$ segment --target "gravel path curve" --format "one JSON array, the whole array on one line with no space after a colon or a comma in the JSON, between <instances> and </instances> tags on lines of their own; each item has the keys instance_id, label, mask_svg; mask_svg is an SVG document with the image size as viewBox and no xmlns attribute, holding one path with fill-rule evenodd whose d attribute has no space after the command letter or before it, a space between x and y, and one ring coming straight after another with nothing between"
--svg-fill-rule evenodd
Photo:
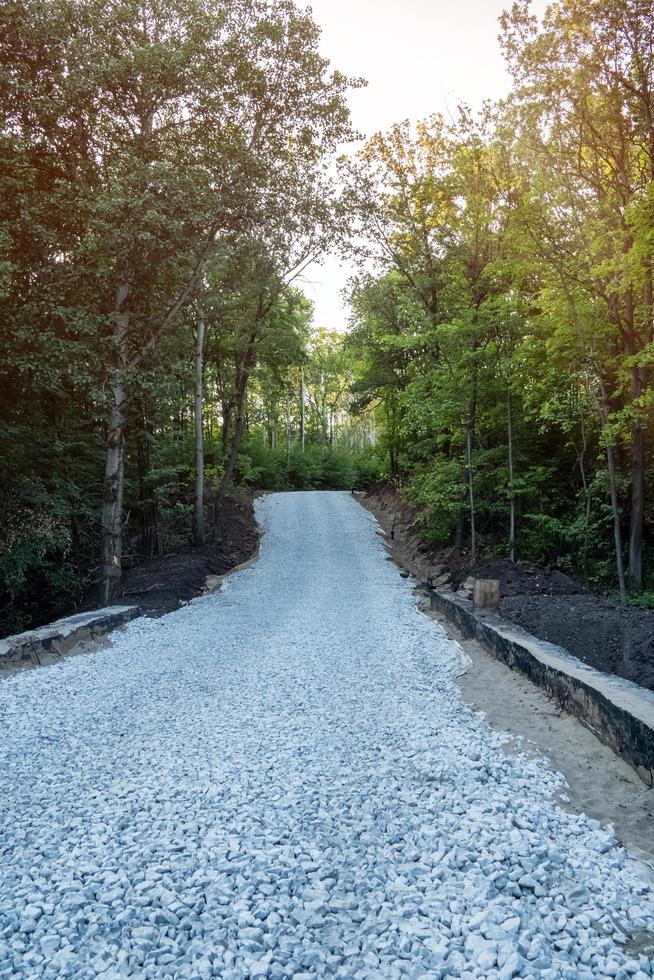
<instances>
[{"instance_id":1,"label":"gravel path curve","mask_svg":"<svg viewBox=\"0 0 654 980\"><path fill-rule=\"evenodd\" d=\"M259 562L229 579L223 590L160 619L135 621L109 648L14 676L0 683L0 977L297 977L651 977L653 961L643 952L654 923L652 888L598 822L563 812L550 799L563 780L541 763L501 751L502 737L462 703L451 672L459 648L417 609L410 585L386 558L372 517L346 493L273 494L258 503L265 531Z\"/></svg>"}]
</instances>

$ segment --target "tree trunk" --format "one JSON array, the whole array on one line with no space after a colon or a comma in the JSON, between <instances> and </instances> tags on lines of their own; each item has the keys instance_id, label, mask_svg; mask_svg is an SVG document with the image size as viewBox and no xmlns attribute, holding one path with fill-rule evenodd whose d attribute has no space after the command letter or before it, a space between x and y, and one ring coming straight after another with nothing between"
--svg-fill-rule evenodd
<instances>
[{"instance_id":1,"label":"tree trunk","mask_svg":"<svg viewBox=\"0 0 654 980\"><path fill-rule=\"evenodd\" d=\"M286 413L286 445L287 467L288 468L290 464L291 444L291 401L290 394L287 394Z\"/></svg>"},{"instance_id":2,"label":"tree trunk","mask_svg":"<svg viewBox=\"0 0 654 980\"><path fill-rule=\"evenodd\" d=\"M468 425L466 442L467 464L468 478L469 500L470 530L470 536L471 548L470 559L472 565L476 560L476 536L475 513L475 505L473 483L472 452L472 428Z\"/></svg>"},{"instance_id":3,"label":"tree trunk","mask_svg":"<svg viewBox=\"0 0 654 980\"><path fill-rule=\"evenodd\" d=\"M204 543L206 534L204 512L204 457L203 434L203 363L205 328L204 318L200 318L197 329L195 359L195 410L194 414L195 436L195 494L193 532L194 544L199 545Z\"/></svg>"},{"instance_id":4,"label":"tree trunk","mask_svg":"<svg viewBox=\"0 0 654 980\"><path fill-rule=\"evenodd\" d=\"M644 485L645 469L645 433L640 419L636 417L632 429L631 460L631 498L629 532L628 576L630 585L637 589L642 589L642 542L643 534L645 489ZM624 320L625 348L628 355L633 358L638 352L638 344L634 303L633 289L630 284L625 290L624 301ZM638 413L638 408L635 404L642 394L644 377L640 366L631 366L630 400ZM625 253L633 245L630 234L625 240L624 247Z\"/></svg>"},{"instance_id":5,"label":"tree trunk","mask_svg":"<svg viewBox=\"0 0 654 980\"><path fill-rule=\"evenodd\" d=\"M227 457L229 441L229 434L231 429L232 417L232 400L229 399L222 402L221 448L223 459Z\"/></svg>"},{"instance_id":6,"label":"tree trunk","mask_svg":"<svg viewBox=\"0 0 654 980\"><path fill-rule=\"evenodd\" d=\"M304 381L304 368L301 366L300 373L300 436L301 450L304 454L305 448L305 407L304 400L305 402Z\"/></svg>"},{"instance_id":7,"label":"tree trunk","mask_svg":"<svg viewBox=\"0 0 654 980\"><path fill-rule=\"evenodd\" d=\"M140 408L140 429L137 442L137 463L138 467L141 538L141 549L143 554L150 557L161 553L159 534L157 504L152 495L149 479L151 464L151 447L153 439L153 427L148 418L148 408L146 402L142 401Z\"/></svg>"},{"instance_id":8,"label":"tree trunk","mask_svg":"<svg viewBox=\"0 0 654 980\"><path fill-rule=\"evenodd\" d=\"M241 443L245 430L245 423L246 421L244 412L240 411L237 416L233 440L218 494L217 504L218 512L222 505L230 482L232 478Z\"/></svg>"},{"instance_id":9,"label":"tree trunk","mask_svg":"<svg viewBox=\"0 0 654 980\"><path fill-rule=\"evenodd\" d=\"M472 564L476 559L476 531L472 457L473 441L476 429L477 393L477 365L473 359L471 374L471 393L470 404L466 429L466 461L469 504L471 559ZM473 345L473 358L477 347L476 341Z\"/></svg>"},{"instance_id":10,"label":"tree trunk","mask_svg":"<svg viewBox=\"0 0 654 980\"><path fill-rule=\"evenodd\" d=\"M513 440L512 411L511 392L509 387L507 399L507 425L508 447L509 488L510 504L509 529L509 555L511 562L515 562L515 504L514 481L513 456Z\"/></svg>"},{"instance_id":11,"label":"tree trunk","mask_svg":"<svg viewBox=\"0 0 654 980\"><path fill-rule=\"evenodd\" d=\"M582 445L578 457L583 490L585 501L585 509L584 538L582 562L583 568L584 580L588 579L588 548L590 527L591 507L591 496L585 469L585 458L587 447L587 441L583 407L580 413L580 418Z\"/></svg>"},{"instance_id":12,"label":"tree trunk","mask_svg":"<svg viewBox=\"0 0 654 980\"><path fill-rule=\"evenodd\" d=\"M246 400L250 371L254 363L256 343L258 335L258 323L251 333L247 349L237 375L236 391L233 401L235 408L235 423L233 439L216 499L216 526L218 526L219 512L234 471L236 461L247 423L247 411Z\"/></svg>"},{"instance_id":13,"label":"tree trunk","mask_svg":"<svg viewBox=\"0 0 654 980\"><path fill-rule=\"evenodd\" d=\"M462 498L462 502L458 512L456 528L455 527L454 550L456 555L460 555L462 550L465 519L465 492Z\"/></svg>"},{"instance_id":14,"label":"tree trunk","mask_svg":"<svg viewBox=\"0 0 654 980\"><path fill-rule=\"evenodd\" d=\"M399 449L398 445L399 413L395 398L391 396L386 403L386 412L389 423L388 442L389 464L391 479L395 482L399 481Z\"/></svg>"},{"instance_id":15,"label":"tree trunk","mask_svg":"<svg viewBox=\"0 0 654 980\"><path fill-rule=\"evenodd\" d=\"M632 587L641 590L643 583L643 536L645 501L645 473L646 463L645 440L645 430L641 423L638 419L633 425L631 455L631 499L629 549L629 580Z\"/></svg>"},{"instance_id":16,"label":"tree trunk","mask_svg":"<svg viewBox=\"0 0 654 980\"><path fill-rule=\"evenodd\" d=\"M621 604L626 604L626 590L622 552L622 543L617 488L617 483L613 450L613 446L607 445L607 460L614 529L614 542L616 557L616 563Z\"/></svg>"},{"instance_id":17,"label":"tree trunk","mask_svg":"<svg viewBox=\"0 0 654 980\"><path fill-rule=\"evenodd\" d=\"M129 324L129 314L123 310L130 290L122 283L117 292L114 316L114 338L116 342L116 362L112 373L111 392L107 425L107 437L101 525L102 529L100 602L103 607L113 602L119 595L122 571L122 517L124 474L124 431L126 416L125 368L127 357L126 343Z\"/></svg>"},{"instance_id":18,"label":"tree trunk","mask_svg":"<svg viewBox=\"0 0 654 980\"><path fill-rule=\"evenodd\" d=\"M611 444L607 443L606 450L610 495L613 518L615 557L621 604L626 604L626 590L622 549L622 539L615 463L614 448ZM607 427L609 423L606 392L603 384L600 380L600 412L603 429Z\"/></svg>"},{"instance_id":19,"label":"tree trunk","mask_svg":"<svg viewBox=\"0 0 654 980\"><path fill-rule=\"evenodd\" d=\"M320 416L323 439L323 445L327 446L329 443L329 409L325 397L322 400L322 411L320 412Z\"/></svg>"}]
</instances>

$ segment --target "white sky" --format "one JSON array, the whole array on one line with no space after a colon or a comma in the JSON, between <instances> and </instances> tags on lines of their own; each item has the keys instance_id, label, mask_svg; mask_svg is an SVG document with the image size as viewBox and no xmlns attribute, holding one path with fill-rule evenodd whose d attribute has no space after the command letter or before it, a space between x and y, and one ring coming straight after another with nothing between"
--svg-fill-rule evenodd
<instances>
[{"instance_id":1,"label":"white sky","mask_svg":"<svg viewBox=\"0 0 654 980\"><path fill-rule=\"evenodd\" d=\"M368 88L352 92L349 99L354 127L365 136L387 129L395 122L408 118L416 121L434 112L453 114L459 101L476 108L487 98L495 99L507 95L510 85L497 39L499 32L498 18L503 10L511 6L511 0L297 0L302 7L312 7L314 19L322 28L321 51L335 67L347 74L367 78ZM346 329L348 313L340 293L347 281L348 273L332 256L322 264L309 267L300 286L314 302L316 325L341 330ZM543 13L547 0L533 0L534 13Z\"/></svg>"}]
</instances>

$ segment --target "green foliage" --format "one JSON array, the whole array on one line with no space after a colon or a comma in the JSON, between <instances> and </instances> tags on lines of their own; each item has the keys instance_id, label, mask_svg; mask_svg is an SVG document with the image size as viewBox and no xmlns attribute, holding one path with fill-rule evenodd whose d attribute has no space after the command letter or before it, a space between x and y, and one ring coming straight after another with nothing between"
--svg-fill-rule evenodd
<instances>
[{"instance_id":1,"label":"green foliage","mask_svg":"<svg viewBox=\"0 0 654 980\"><path fill-rule=\"evenodd\" d=\"M601 586L620 578L623 553L632 587L640 588L652 519L651 435L654 423L652 316L654 237L652 233L654 80L650 6L631 2L591 3L553 0L541 24L526 2L515 3L502 17L502 44L516 84L510 98L475 117L464 107L452 126L436 115L413 127L406 122L372 138L354 161L343 164L348 193L356 212L359 232L380 271L354 284L352 341L359 360L354 391L376 411L380 443L387 448L390 474L407 486L435 540L450 543L455 527L472 558L478 549L554 562Z\"/></svg>"},{"instance_id":2,"label":"green foliage","mask_svg":"<svg viewBox=\"0 0 654 980\"><path fill-rule=\"evenodd\" d=\"M18 632L32 624L34 617L54 618L66 612L80 600L92 577L87 563L93 552L94 525L90 514L85 509L81 488L61 482L49 489L43 481L11 474L5 470L1 477L0 510L2 517L2 529L0 533L0 630L4 633Z\"/></svg>"},{"instance_id":3,"label":"green foliage","mask_svg":"<svg viewBox=\"0 0 654 980\"><path fill-rule=\"evenodd\" d=\"M246 442L238 459L237 473L239 481L252 490L280 491L287 490L337 490L366 489L378 482L381 476L380 461L371 451L354 454L322 445L308 445L303 452L299 446L293 446L289 454L285 449L272 449L252 439Z\"/></svg>"},{"instance_id":4,"label":"green foliage","mask_svg":"<svg viewBox=\"0 0 654 980\"><path fill-rule=\"evenodd\" d=\"M252 490L279 491L289 489L287 464L285 452L262 445L258 440L249 440L243 447L237 461L237 478L243 484Z\"/></svg>"},{"instance_id":5,"label":"green foliage","mask_svg":"<svg viewBox=\"0 0 654 980\"><path fill-rule=\"evenodd\" d=\"M296 271L344 234L344 214L330 170L330 157L353 137L344 94L361 83L333 70L318 50L319 31L310 14L289 0L129 0L100 3L95 0L10 0L0 6L0 60L12 70L0 72L0 430L24 534L2 548L0 629L46 617L52 609L77 601L100 568L110 593L117 588L121 556L152 555L189 532L195 462L193 440L194 337L200 316L207 323L205 398L214 430L208 440L207 471L214 494L245 427L247 393L257 377L277 412L291 365L297 368L305 356L311 311L309 302L289 287ZM1 499L0 524L14 527L14 501Z\"/></svg>"},{"instance_id":6,"label":"green foliage","mask_svg":"<svg viewBox=\"0 0 654 980\"><path fill-rule=\"evenodd\" d=\"M288 0L124 0L6 0L0 14L0 100L0 440L3 446L0 527L0 630L18 628L75 606L107 558L97 539L119 533L126 528L126 555L154 554L191 534L195 452L195 359L201 359L206 500L235 489L362 489L387 476L406 487L433 541L558 564L599 587L611 587L623 553L633 586L649 583L640 566L654 522L654 350L652 316L654 252L654 81L648 4L554 0L542 24L531 19L528 2L515 3L502 19L502 44L516 83L511 97L474 118L465 107L451 126L438 116L377 135L342 165L342 189L330 175L332 155L353 136L344 95L356 82L328 69L311 14ZM353 236L359 272L353 284L351 332L347 338L312 322L312 304L291 285L302 267ZM124 473L103 474L106 444L124 446ZM124 482L123 511L111 506Z\"/></svg>"},{"instance_id":7,"label":"green foliage","mask_svg":"<svg viewBox=\"0 0 654 980\"><path fill-rule=\"evenodd\" d=\"M381 481L388 477L387 462L387 455L383 450L383 446L370 446L350 456L355 470L353 489L361 491L369 491Z\"/></svg>"},{"instance_id":8,"label":"green foliage","mask_svg":"<svg viewBox=\"0 0 654 980\"><path fill-rule=\"evenodd\" d=\"M645 609L654 609L654 590L646 589L636 594L630 595L628 600L628 604L635 607Z\"/></svg>"},{"instance_id":9,"label":"green foliage","mask_svg":"<svg viewBox=\"0 0 654 980\"><path fill-rule=\"evenodd\" d=\"M462 500L465 493L465 486L461 481L461 466L458 460L439 459L437 463L423 465L414 469L407 487L409 498L419 506L423 514L423 527L431 541L440 544L447 544L451 542L457 522Z\"/></svg>"}]
</instances>

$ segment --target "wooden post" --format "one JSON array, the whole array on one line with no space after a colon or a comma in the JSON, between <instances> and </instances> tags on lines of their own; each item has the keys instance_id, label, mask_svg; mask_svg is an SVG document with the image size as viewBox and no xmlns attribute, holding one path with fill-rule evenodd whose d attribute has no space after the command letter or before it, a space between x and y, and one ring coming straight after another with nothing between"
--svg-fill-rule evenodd
<instances>
[{"instance_id":1,"label":"wooden post","mask_svg":"<svg viewBox=\"0 0 654 980\"><path fill-rule=\"evenodd\" d=\"M497 609L499 605L500 595L500 580L494 579L475 579L473 583L473 605L475 609Z\"/></svg>"}]
</instances>

